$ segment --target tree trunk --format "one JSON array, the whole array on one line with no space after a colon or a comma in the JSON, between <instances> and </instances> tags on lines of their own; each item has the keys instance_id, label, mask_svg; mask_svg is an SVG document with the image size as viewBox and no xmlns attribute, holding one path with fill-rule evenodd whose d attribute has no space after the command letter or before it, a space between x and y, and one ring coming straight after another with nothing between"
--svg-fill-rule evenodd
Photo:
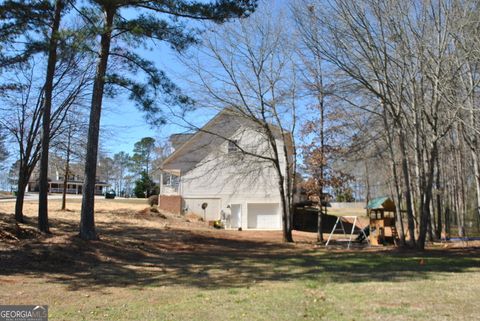
<instances>
[{"instance_id":1,"label":"tree trunk","mask_svg":"<svg viewBox=\"0 0 480 321\"><path fill-rule=\"evenodd\" d=\"M450 203L445 209L445 237L447 241L450 237L451 230L450 225L450 219L451 221L450 214Z\"/></svg>"},{"instance_id":2,"label":"tree trunk","mask_svg":"<svg viewBox=\"0 0 480 321\"><path fill-rule=\"evenodd\" d=\"M411 246L414 247L415 245L415 226L413 206L411 187L410 174L408 162L407 148L405 140L405 136L402 129L400 136L400 144L402 156L402 169L405 182L406 192L407 219L408 228L409 232Z\"/></svg>"},{"instance_id":3,"label":"tree trunk","mask_svg":"<svg viewBox=\"0 0 480 321\"><path fill-rule=\"evenodd\" d=\"M477 154L473 149L471 153L472 154L472 158L474 170L474 178L476 190L476 204L475 213L477 217L477 218L480 222L480 171L479 167L478 156Z\"/></svg>"},{"instance_id":4,"label":"tree trunk","mask_svg":"<svg viewBox=\"0 0 480 321\"><path fill-rule=\"evenodd\" d=\"M413 103L415 112L413 113L414 119L414 124L415 128L413 131L413 148L415 152L413 153L414 169L413 167L414 173L412 181L412 196L413 205L412 203L413 216L415 223L415 230L418 237L419 231L419 217L421 210L422 189L424 185L425 170L424 163L423 151L421 139L421 132L423 131L423 127L420 109L418 106L418 102Z\"/></svg>"},{"instance_id":5,"label":"tree trunk","mask_svg":"<svg viewBox=\"0 0 480 321\"><path fill-rule=\"evenodd\" d=\"M425 247L426 238L431 217L430 204L432 199L432 195L434 176L434 166L436 159L438 151L436 142L433 142L428 163L428 170L424 179L426 183L422 186L421 205L420 230L418 239L417 244L417 249L423 250Z\"/></svg>"},{"instance_id":6,"label":"tree trunk","mask_svg":"<svg viewBox=\"0 0 480 321\"><path fill-rule=\"evenodd\" d=\"M455 207L456 221L458 232L459 237L465 237L464 220L464 202L462 182L461 174L462 172L461 155L457 148L453 153L454 165L454 173L455 177L454 181L455 185L454 184L455 192Z\"/></svg>"},{"instance_id":7,"label":"tree trunk","mask_svg":"<svg viewBox=\"0 0 480 321\"><path fill-rule=\"evenodd\" d=\"M284 188L281 188L281 193L284 195L281 195L282 211L282 220L284 225L283 228L283 241L286 242L293 242L292 230L291 219L291 215L290 208L287 204L284 193Z\"/></svg>"},{"instance_id":8,"label":"tree trunk","mask_svg":"<svg viewBox=\"0 0 480 321\"><path fill-rule=\"evenodd\" d=\"M15 208L15 219L17 222L24 223L23 208L25 194L25 190L28 184L29 177L27 173L26 174L26 170L21 168L19 172L19 176L17 184L17 192Z\"/></svg>"},{"instance_id":9,"label":"tree trunk","mask_svg":"<svg viewBox=\"0 0 480 321\"><path fill-rule=\"evenodd\" d=\"M99 138L100 120L105 79L110 48L112 27L115 10L114 8L109 8L105 10L105 21L104 30L101 37L101 45L100 54L95 77L93 89L90 115L85 166L85 173L82 202L80 226L80 238L87 240L94 240L98 238L95 230L94 213L94 201L96 177L97 158L99 142Z\"/></svg>"},{"instance_id":10,"label":"tree trunk","mask_svg":"<svg viewBox=\"0 0 480 321\"><path fill-rule=\"evenodd\" d=\"M436 235L437 239L441 239L442 228L443 224L442 219L442 197L443 193L441 193L442 189L441 184L441 171L439 158L437 158L437 164L436 185L437 190L436 201L436 208L437 218Z\"/></svg>"},{"instance_id":11,"label":"tree trunk","mask_svg":"<svg viewBox=\"0 0 480 321\"><path fill-rule=\"evenodd\" d=\"M459 237L463 237L465 236L465 232L463 220L463 215L462 211L463 207L461 203L460 196L461 195L457 195L456 210L456 220L458 235Z\"/></svg>"},{"instance_id":12,"label":"tree trunk","mask_svg":"<svg viewBox=\"0 0 480 321\"><path fill-rule=\"evenodd\" d=\"M435 230L433 220L433 214L434 212L432 207L433 203L433 194L432 192L432 197L429 205L429 209L428 224L427 233L428 231L428 238L430 242L433 242L434 240L433 231Z\"/></svg>"},{"instance_id":13,"label":"tree trunk","mask_svg":"<svg viewBox=\"0 0 480 321\"><path fill-rule=\"evenodd\" d=\"M324 242L323 233L323 211L321 202L320 200L319 212L318 210L317 227L317 242L322 243Z\"/></svg>"},{"instance_id":14,"label":"tree trunk","mask_svg":"<svg viewBox=\"0 0 480 321\"><path fill-rule=\"evenodd\" d=\"M53 85L57 58L57 47L58 39L57 39L63 5L62 0L56 0L54 18L50 37L48 59L45 86L45 99L43 109L42 137L41 144L40 174L39 177L39 197L38 220L38 227L41 232L49 233L48 212L48 178L50 130L53 89Z\"/></svg>"},{"instance_id":15,"label":"tree trunk","mask_svg":"<svg viewBox=\"0 0 480 321\"><path fill-rule=\"evenodd\" d=\"M70 152L71 138L70 131L70 127L67 139L67 143L66 158L64 176L62 198L62 203L61 210L66 210L66 198L68 179L69 174Z\"/></svg>"},{"instance_id":16,"label":"tree trunk","mask_svg":"<svg viewBox=\"0 0 480 321\"><path fill-rule=\"evenodd\" d=\"M466 188L465 175L461 175L466 172L464 162L465 161L464 156L463 150L462 148L459 155L460 157L460 170L459 175L460 181L460 196L462 209L461 214L462 212L462 226L463 236L466 236L466 226L465 228L467 209L467 201Z\"/></svg>"},{"instance_id":17,"label":"tree trunk","mask_svg":"<svg viewBox=\"0 0 480 321\"><path fill-rule=\"evenodd\" d=\"M390 165L394 180L396 196L395 213L396 220L401 223L400 238L403 244L405 244L405 236L403 228L403 221L401 213L401 208L402 194L397 169L397 162L395 156L394 148L393 133L390 132L391 128L388 122L387 108L386 104L382 102L382 117L385 133L386 131L386 138L390 161Z\"/></svg>"},{"instance_id":18,"label":"tree trunk","mask_svg":"<svg viewBox=\"0 0 480 321\"><path fill-rule=\"evenodd\" d=\"M293 242L291 218L291 211L290 207L286 198L284 182L284 179L280 168L276 168L278 177L279 176L278 180L282 209L282 214L283 236L283 242Z\"/></svg>"},{"instance_id":19,"label":"tree trunk","mask_svg":"<svg viewBox=\"0 0 480 321\"><path fill-rule=\"evenodd\" d=\"M324 167L325 166L321 165L321 172L320 176L321 176L320 188L318 192L319 200L319 210L317 220L317 242L322 243L324 242L323 233L323 208L322 204L323 194L324 172ZM322 157L325 157L324 151L323 138L323 133L320 135L322 136L321 141L322 139ZM322 130L323 132L323 128L322 126Z\"/></svg>"}]
</instances>

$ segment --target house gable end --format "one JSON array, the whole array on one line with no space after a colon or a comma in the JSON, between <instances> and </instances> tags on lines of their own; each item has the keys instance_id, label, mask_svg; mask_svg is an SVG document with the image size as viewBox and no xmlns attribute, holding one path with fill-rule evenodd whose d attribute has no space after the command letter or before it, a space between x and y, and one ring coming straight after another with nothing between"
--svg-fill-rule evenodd
<instances>
[{"instance_id":1,"label":"house gable end","mask_svg":"<svg viewBox=\"0 0 480 321\"><path fill-rule=\"evenodd\" d=\"M180 169L183 173L191 169L221 144L225 142L225 138L231 137L238 129L242 125L236 120L234 115L230 114L224 110L225 111L220 112L198 131L187 141L171 154L162 164L162 169L167 170Z\"/></svg>"}]
</instances>

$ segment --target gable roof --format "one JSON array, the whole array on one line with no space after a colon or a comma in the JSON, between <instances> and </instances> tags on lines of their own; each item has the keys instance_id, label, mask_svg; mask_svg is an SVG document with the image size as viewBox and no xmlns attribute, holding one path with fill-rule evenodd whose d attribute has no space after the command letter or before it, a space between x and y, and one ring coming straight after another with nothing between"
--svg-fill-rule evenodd
<instances>
[{"instance_id":1,"label":"gable roof","mask_svg":"<svg viewBox=\"0 0 480 321\"><path fill-rule=\"evenodd\" d=\"M224 108L205 124L203 127L193 134L180 145L162 162L161 167L164 170L175 170L180 168L174 168L170 166L173 161L181 158L191 152L195 152L196 159L189 162L184 159L181 170L182 172L187 171L192 168L196 164L196 160L200 161L210 152L212 148L218 146L234 135L241 126L249 124L252 128L253 121L239 115L234 111L228 108ZM269 124L273 131L275 136L280 136L280 127L272 124ZM293 140L289 131L287 144L290 150ZM206 141L202 146L202 139Z\"/></svg>"},{"instance_id":2,"label":"gable roof","mask_svg":"<svg viewBox=\"0 0 480 321\"><path fill-rule=\"evenodd\" d=\"M367 209L383 209L387 211L394 211L395 209L395 205L393 201L388 197L379 197L371 200L369 202L367 206Z\"/></svg>"},{"instance_id":3,"label":"gable roof","mask_svg":"<svg viewBox=\"0 0 480 321\"><path fill-rule=\"evenodd\" d=\"M223 124L228 123L232 125L228 128L231 136L240 126L240 122L233 122L233 114L227 109L223 109L207 122L203 127L193 134L190 137L162 162L161 167L163 169L175 169L168 166L170 163L191 151L195 151L198 157L203 159L208 153L208 146L212 144L212 140L221 143L226 140L223 137L231 137L228 135L223 135L221 138L219 132L217 136L210 133L215 133L215 127L219 127ZM205 145L194 145L201 143L202 138L211 137L211 139ZM190 168L192 164L183 164L188 168L183 168L183 170Z\"/></svg>"}]
</instances>

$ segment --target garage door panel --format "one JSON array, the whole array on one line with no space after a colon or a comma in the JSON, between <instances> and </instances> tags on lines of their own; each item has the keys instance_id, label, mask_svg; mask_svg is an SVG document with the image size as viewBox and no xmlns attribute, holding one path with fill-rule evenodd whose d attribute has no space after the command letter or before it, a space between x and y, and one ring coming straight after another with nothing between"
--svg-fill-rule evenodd
<instances>
[{"instance_id":1,"label":"garage door panel","mask_svg":"<svg viewBox=\"0 0 480 321\"><path fill-rule=\"evenodd\" d=\"M279 228L279 203L249 203L248 206L248 228L261 229L275 229Z\"/></svg>"}]
</instances>

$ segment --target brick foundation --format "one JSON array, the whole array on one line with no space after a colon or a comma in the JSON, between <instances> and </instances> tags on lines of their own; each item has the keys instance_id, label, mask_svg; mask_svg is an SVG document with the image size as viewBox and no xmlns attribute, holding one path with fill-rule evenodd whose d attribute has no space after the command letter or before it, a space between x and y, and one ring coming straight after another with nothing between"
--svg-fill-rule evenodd
<instances>
[{"instance_id":1,"label":"brick foundation","mask_svg":"<svg viewBox=\"0 0 480 321\"><path fill-rule=\"evenodd\" d=\"M181 214L182 210L182 197L178 195L160 195L159 198L159 209L170 212L176 214Z\"/></svg>"}]
</instances>

